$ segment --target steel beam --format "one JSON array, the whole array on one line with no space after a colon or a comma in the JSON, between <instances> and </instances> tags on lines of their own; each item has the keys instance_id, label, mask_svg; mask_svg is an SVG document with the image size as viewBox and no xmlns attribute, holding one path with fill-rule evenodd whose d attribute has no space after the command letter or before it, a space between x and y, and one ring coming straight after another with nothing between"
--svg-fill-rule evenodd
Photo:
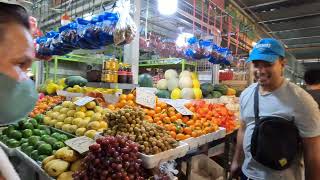
<instances>
[{"instance_id":1,"label":"steel beam","mask_svg":"<svg viewBox=\"0 0 320 180\"><path fill-rule=\"evenodd\" d=\"M268 27L273 31L271 32L284 31L296 29L307 28L319 26L320 18L320 16L314 16L316 17L311 17L304 19L299 19L292 21L288 22L284 22L272 24L268 24Z\"/></svg>"},{"instance_id":2,"label":"steel beam","mask_svg":"<svg viewBox=\"0 0 320 180\"><path fill-rule=\"evenodd\" d=\"M248 9L261 8L261 7L273 5L285 2L287 2L290 0L273 0L267 1L263 0L265 1L258 3L260 4L249 5L251 4L247 5L248 6L242 9ZM258 1L252 1L255 2L260 2ZM245 1L244 3L246 3Z\"/></svg>"},{"instance_id":3,"label":"steel beam","mask_svg":"<svg viewBox=\"0 0 320 180\"><path fill-rule=\"evenodd\" d=\"M307 28L295 30L289 31L284 31L273 33L276 35L281 39L289 39L303 37L311 37L320 36L320 26L317 27L319 28Z\"/></svg>"},{"instance_id":4,"label":"steel beam","mask_svg":"<svg viewBox=\"0 0 320 180\"><path fill-rule=\"evenodd\" d=\"M275 22L298 18L313 16L320 15L320 2L316 2L316 3L303 4L298 6L293 6L277 9L273 11L271 11L256 13L256 14L261 20L259 23Z\"/></svg>"}]
</instances>

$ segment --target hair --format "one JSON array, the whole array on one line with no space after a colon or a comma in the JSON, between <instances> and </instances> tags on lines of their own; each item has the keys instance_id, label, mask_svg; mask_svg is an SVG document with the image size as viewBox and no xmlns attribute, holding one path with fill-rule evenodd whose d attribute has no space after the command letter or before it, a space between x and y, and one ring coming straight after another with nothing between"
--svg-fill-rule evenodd
<instances>
[{"instance_id":1,"label":"hair","mask_svg":"<svg viewBox=\"0 0 320 180\"><path fill-rule=\"evenodd\" d=\"M21 25L27 29L30 30L29 17L29 15L27 11L21 6L12 4L2 3L0 1L0 40L2 39L2 35L5 33L6 27L5 25L12 23L16 23Z\"/></svg>"},{"instance_id":2,"label":"hair","mask_svg":"<svg viewBox=\"0 0 320 180\"><path fill-rule=\"evenodd\" d=\"M320 84L320 70L309 70L305 72L304 77L304 81L307 83L305 84L312 85Z\"/></svg>"}]
</instances>

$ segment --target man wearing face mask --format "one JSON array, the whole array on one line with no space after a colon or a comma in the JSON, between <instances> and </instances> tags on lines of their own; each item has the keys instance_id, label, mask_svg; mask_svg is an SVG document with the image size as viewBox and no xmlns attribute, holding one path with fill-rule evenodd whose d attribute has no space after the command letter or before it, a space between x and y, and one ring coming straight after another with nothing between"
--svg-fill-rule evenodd
<instances>
[{"instance_id":1,"label":"man wearing face mask","mask_svg":"<svg viewBox=\"0 0 320 180\"><path fill-rule=\"evenodd\" d=\"M16 122L27 115L34 107L37 100L37 93L33 82L28 77L26 74L26 70L31 66L34 52L32 37L30 33L29 18L27 11L21 6L12 1L0 1L0 98L1 102L0 109L0 124L2 125ZM20 179L13 168L2 150L0 148L0 177L2 176L6 179Z\"/></svg>"},{"instance_id":2,"label":"man wearing face mask","mask_svg":"<svg viewBox=\"0 0 320 180\"><path fill-rule=\"evenodd\" d=\"M231 168L231 176L235 177L242 172L241 179L266 180L316 180L320 178L320 113L317 104L311 96L301 88L290 82L284 78L283 73L285 66L285 47L278 41L271 38L267 38L259 41L250 54L247 63L252 62L254 67L254 75L257 82L251 85L243 91L240 97L240 115L241 122L237 137L236 151L234 157ZM253 134L256 124L256 105L254 108L254 102L255 95L259 100L258 108L260 117L272 116L283 117L287 119L295 118L293 122L296 127L301 141L303 152L298 153L295 159L289 167L283 170L274 170L262 164L254 159L251 151ZM280 147L269 147L275 149Z\"/></svg>"}]
</instances>

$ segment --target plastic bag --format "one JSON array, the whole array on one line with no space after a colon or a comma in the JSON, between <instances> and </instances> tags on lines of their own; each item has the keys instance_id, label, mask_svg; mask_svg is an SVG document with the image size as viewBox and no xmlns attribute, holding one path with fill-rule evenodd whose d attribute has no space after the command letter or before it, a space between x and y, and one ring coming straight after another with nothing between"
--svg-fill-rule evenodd
<instances>
[{"instance_id":1,"label":"plastic bag","mask_svg":"<svg viewBox=\"0 0 320 180\"><path fill-rule=\"evenodd\" d=\"M130 1L128 0L119 0L116 5L115 12L117 12L119 15L119 20L116 25L114 33L114 41L115 45L119 45L128 44L134 39L137 29L135 24L129 13L130 11Z\"/></svg>"},{"instance_id":2,"label":"plastic bag","mask_svg":"<svg viewBox=\"0 0 320 180\"><path fill-rule=\"evenodd\" d=\"M77 35L77 23L73 22L59 28L60 36L61 41L62 41L65 46L69 46L75 49L80 48L77 45L76 41Z\"/></svg>"},{"instance_id":3,"label":"plastic bag","mask_svg":"<svg viewBox=\"0 0 320 180\"><path fill-rule=\"evenodd\" d=\"M94 30L95 26L96 25L91 23L91 22L81 18L79 18L75 21L77 21L77 31L76 42L78 46L79 47L83 49L99 49L100 47L94 39L95 34Z\"/></svg>"},{"instance_id":4,"label":"plastic bag","mask_svg":"<svg viewBox=\"0 0 320 180\"><path fill-rule=\"evenodd\" d=\"M99 16L99 21L103 20L102 21L101 24L102 28L102 32L99 35L100 45L103 46L109 45L114 43L114 38L113 34L115 30L115 27L119 19L119 16L115 13L111 13L107 12L102 15Z\"/></svg>"},{"instance_id":5,"label":"plastic bag","mask_svg":"<svg viewBox=\"0 0 320 180\"><path fill-rule=\"evenodd\" d=\"M59 33L54 31L51 31L46 34L46 36L49 38L51 38L51 42L49 47L51 51L52 55L64 55L68 53L72 52L73 48L72 46L67 45L62 42L61 37Z\"/></svg>"},{"instance_id":6,"label":"plastic bag","mask_svg":"<svg viewBox=\"0 0 320 180\"><path fill-rule=\"evenodd\" d=\"M51 39L46 37L39 37L41 38L37 38L36 41L37 44L36 49L37 54L39 54L41 56L51 56L52 54L52 52L50 48Z\"/></svg>"}]
</instances>

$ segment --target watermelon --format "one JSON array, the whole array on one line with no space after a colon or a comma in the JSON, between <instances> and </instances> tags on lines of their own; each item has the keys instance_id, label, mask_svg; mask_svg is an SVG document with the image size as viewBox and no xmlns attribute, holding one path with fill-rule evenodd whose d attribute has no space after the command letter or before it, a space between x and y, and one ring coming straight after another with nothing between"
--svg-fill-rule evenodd
<instances>
[{"instance_id":1,"label":"watermelon","mask_svg":"<svg viewBox=\"0 0 320 180\"><path fill-rule=\"evenodd\" d=\"M140 75L139 74L138 83L140 87L153 87L153 83L152 76L149 74L145 73Z\"/></svg>"},{"instance_id":2,"label":"watermelon","mask_svg":"<svg viewBox=\"0 0 320 180\"><path fill-rule=\"evenodd\" d=\"M214 91L214 86L210 83L204 83L200 85L200 90L201 88L202 94L205 96L209 96L207 95L211 94L212 91Z\"/></svg>"},{"instance_id":3,"label":"watermelon","mask_svg":"<svg viewBox=\"0 0 320 180\"><path fill-rule=\"evenodd\" d=\"M165 98L169 99L170 97L170 92L166 90L159 90L156 95L157 95L157 97L161 98Z\"/></svg>"},{"instance_id":4,"label":"watermelon","mask_svg":"<svg viewBox=\"0 0 320 180\"><path fill-rule=\"evenodd\" d=\"M221 85L223 84L219 85L218 84L214 86L214 91L219 91L222 95L226 95L228 91L228 87L225 85Z\"/></svg>"},{"instance_id":5,"label":"watermelon","mask_svg":"<svg viewBox=\"0 0 320 180\"><path fill-rule=\"evenodd\" d=\"M70 76L65 79L65 83L67 86L68 87L72 87L76 85L82 86L80 87L86 86L87 82L88 83L87 79L84 78L80 76Z\"/></svg>"}]
</instances>

